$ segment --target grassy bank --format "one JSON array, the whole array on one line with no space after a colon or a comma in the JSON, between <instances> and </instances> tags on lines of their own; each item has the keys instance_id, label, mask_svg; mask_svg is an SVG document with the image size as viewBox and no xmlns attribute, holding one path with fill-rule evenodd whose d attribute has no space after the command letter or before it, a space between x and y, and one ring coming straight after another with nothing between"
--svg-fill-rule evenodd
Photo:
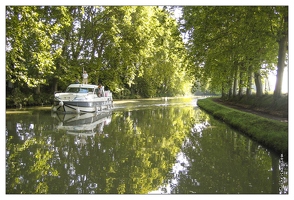
<instances>
[{"instance_id":1,"label":"grassy bank","mask_svg":"<svg viewBox=\"0 0 294 200\"><path fill-rule=\"evenodd\" d=\"M261 117L250 113L244 112L234 109L218 104L211 99L213 98L208 98L204 99L199 99L197 103L199 107L206 111L210 113L217 118L222 120L228 124L244 133L254 140L275 151L278 153L282 153L287 156L288 154L288 123L284 123L277 121Z\"/></svg>"},{"instance_id":2,"label":"grassy bank","mask_svg":"<svg viewBox=\"0 0 294 200\"><path fill-rule=\"evenodd\" d=\"M275 97L271 94L267 94L260 96L252 95L248 97L248 96L244 95L240 97L239 96L233 97L229 99L222 99L224 100L228 103L235 105L236 105L258 111L262 111L262 112L281 117L288 117L288 94L285 94L278 98L273 98Z\"/></svg>"}]
</instances>

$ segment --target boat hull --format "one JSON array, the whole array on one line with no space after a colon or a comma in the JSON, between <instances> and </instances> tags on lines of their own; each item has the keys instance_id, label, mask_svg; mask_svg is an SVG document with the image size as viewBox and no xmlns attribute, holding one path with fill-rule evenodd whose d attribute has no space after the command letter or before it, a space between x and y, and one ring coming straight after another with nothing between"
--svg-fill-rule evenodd
<instances>
[{"instance_id":1,"label":"boat hull","mask_svg":"<svg viewBox=\"0 0 294 200\"><path fill-rule=\"evenodd\" d=\"M99 112L99 111L112 109L113 105L113 104L112 100L106 97L102 97L98 99L100 100L94 101L60 101L58 100L54 101L54 104L52 108L52 111L56 112L75 113L84 113L82 112L88 113Z\"/></svg>"}]
</instances>

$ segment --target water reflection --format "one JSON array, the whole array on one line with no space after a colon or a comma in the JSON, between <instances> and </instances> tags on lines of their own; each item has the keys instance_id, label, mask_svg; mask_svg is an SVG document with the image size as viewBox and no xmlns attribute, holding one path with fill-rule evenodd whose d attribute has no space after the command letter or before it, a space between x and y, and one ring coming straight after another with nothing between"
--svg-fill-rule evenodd
<instances>
[{"instance_id":1,"label":"water reflection","mask_svg":"<svg viewBox=\"0 0 294 200\"><path fill-rule=\"evenodd\" d=\"M281 157L276 155L202 111L194 106L194 102L177 100L171 103L167 102L147 103L150 106L134 105L99 114L69 115L52 115L49 111L35 110L26 114L6 115L6 193L89 194L148 194L156 193L183 194L204 193L208 194L223 193L287 193L288 183L288 167ZM141 103L146 105L146 101Z\"/></svg>"},{"instance_id":2,"label":"water reflection","mask_svg":"<svg viewBox=\"0 0 294 200\"><path fill-rule=\"evenodd\" d=\"M194 124L190 134L186 138L182 146L181 150L177 155L177 159L170 173L170 179L156 191L152 191L151 194L263 194L288 194L288 175L287 173L288 167L282 156L280 157L274 153L265 149L260 145L218 121L210 117L209 122L204 119L199 122Z\"/></svg>"},{"instance_id":3,"label":"water reflection","mask_svg":"<svg viewBox=\"0 0 294 200\"><path fill-rule=\"evenodd\" d=\"M104 125L108 125L111 121L112 111L101 111L103 112L95 113L90 113L74 114L52 113L51 114L52 117L58 120L59 124L56 126L57 130L65 130L67 134L69 134L88 137L86 136L92 136L96 134L97 133L102 133Z\"/></svg>"}]
</instances>

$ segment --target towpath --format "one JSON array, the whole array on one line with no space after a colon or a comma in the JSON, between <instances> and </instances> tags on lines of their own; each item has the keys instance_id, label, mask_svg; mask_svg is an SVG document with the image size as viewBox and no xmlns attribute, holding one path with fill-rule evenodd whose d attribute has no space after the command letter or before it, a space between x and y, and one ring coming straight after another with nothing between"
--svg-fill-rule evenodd
<instances>
[{"instance_id":1,"label":"towpath","mask_svg":"<svg viewBox=\"0 0 294 200\"><path fill-rule=\"evenodd\" d=\"M255 109L248 108L244 106L238 105L228 102L221 100L223 99L217 98L212 99L217 103L218 103L225 106L235 109L245 112L251 113L257 115L267 118L275 120L282 122L288 123L288 118L277 115L271 114L261 111L259 111Z\"/></svg>"}]
</instances>

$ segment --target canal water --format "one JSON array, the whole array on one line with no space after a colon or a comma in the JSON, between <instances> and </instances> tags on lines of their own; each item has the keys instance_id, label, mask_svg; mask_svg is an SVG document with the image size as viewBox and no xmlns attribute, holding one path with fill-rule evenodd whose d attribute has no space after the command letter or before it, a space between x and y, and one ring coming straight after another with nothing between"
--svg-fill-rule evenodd
<instances>
[{"instance_id":1,"label":"canal water","mask_svg":"<svg viewBox=\"0 0 294 200\"><path fill-rule=\"evenodd\" d=\"M175 98L173 99L156 99L115 101L114 110L96 114L61 114L51 113L50 107L31 108L6 112L6 194L33 194L37 193L56 194L288 194L288 164L282 155L278 155L240 133L197 107L197 98Z\"/></svg>"}]
</instances>

